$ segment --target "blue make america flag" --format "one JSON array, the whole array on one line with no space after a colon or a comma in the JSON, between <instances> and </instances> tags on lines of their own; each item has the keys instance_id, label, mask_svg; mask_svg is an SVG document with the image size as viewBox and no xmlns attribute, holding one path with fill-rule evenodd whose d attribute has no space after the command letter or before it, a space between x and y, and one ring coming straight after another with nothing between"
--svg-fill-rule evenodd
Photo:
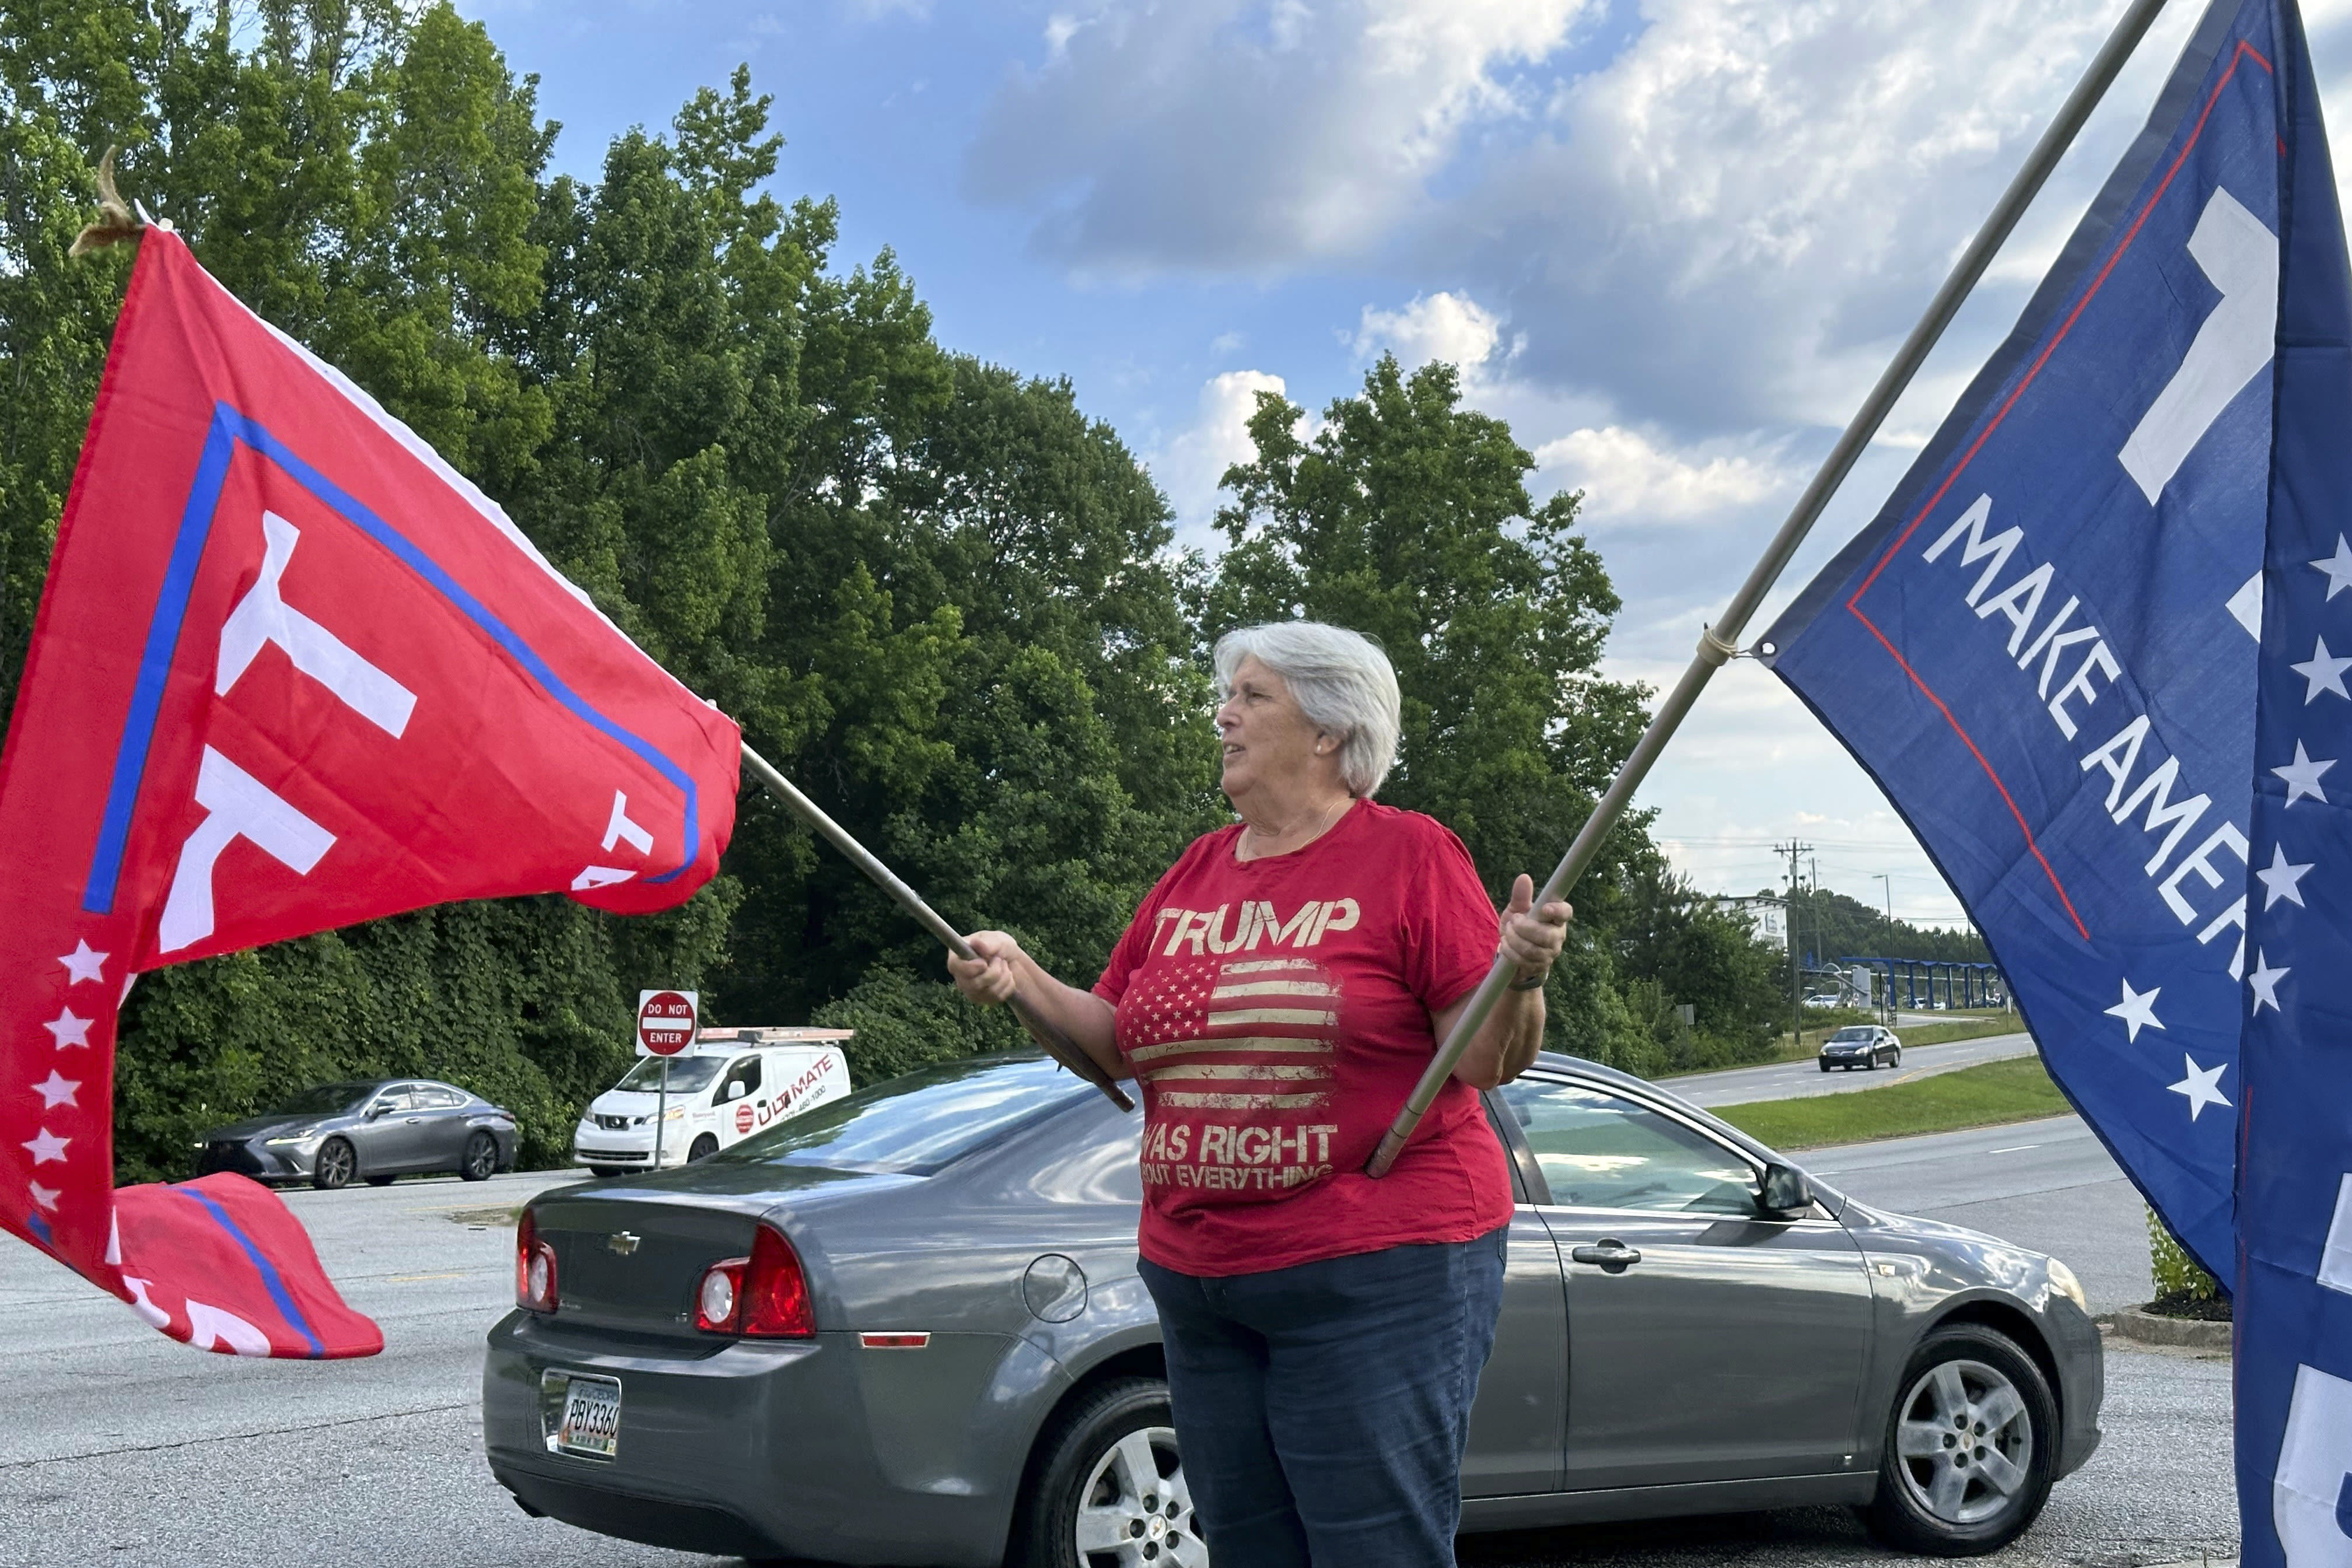
<instances>
[{"instance_id":1,"label":"blue make america flag","mask_svg":"<svg viewBox=\"0 0 2352 1568\"><path fill-rule=\"evenodd\" d=\"M2269 479L2282 171L2279 11L2273 0L2222 0L2209 9L2147 124L2024 312L1885 506L1770 630L1759 650L1884 786L1983 931L2056 1080L2183 1242L2219 1278L2233 1279L2232 1191L2247 976L2260 992L2276 984L2246 938L2263 558Z\"/></svg>"},{"instance_id":2,"label":"blue make america flag","mask_svg":"<svg viewBox=\"0 0 2352 1568\"><path fill-rule=\"evenodd\" d=\"M2237 1460L2245 1561L2256 1568L2352 1568L2352 277L2315 88L2291 12L2280 21L2282 268L2273 396L2275 435L2271 472L2251 836L2257 859L2249 934L2259 962L2241 1055L2242 1162L2238 1184Z\"/></svg>"},{"instance_id":3,"label":"blue make america flag","mask_svg":"<svg viewBox=\"0 0 2352 1568\"><path fill-rule=\"evenodd\" d=\"M2057 1080L2183 1243L2237 1292L2237 1457L2245 1561L2261 1568L2352 1568L2352 279L2315 89L2293 0L2220 0L2207 13L2149 121L2021 320L1882 512L1767 636L1775 667L1883 784L1986 932Z\"/></svg>"}]
</instances>

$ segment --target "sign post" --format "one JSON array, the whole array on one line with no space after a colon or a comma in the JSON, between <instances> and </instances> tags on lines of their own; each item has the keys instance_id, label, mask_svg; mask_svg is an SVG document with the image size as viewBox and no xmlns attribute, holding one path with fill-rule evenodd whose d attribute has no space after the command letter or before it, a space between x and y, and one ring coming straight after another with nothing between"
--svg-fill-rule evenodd
<instances>
[{"instance_id":1,"label":"sign post","mask_svg":"<svg viewBox=\"0 0 2352 1568\"><path fill-rule=\"evenodd\" d=\"M667 1093L670 1058L688 1048L698 1036L698 991L644 990L640 994L637 1031L639 1053L661 1058L661 1064L652 1168L656 1171L662 1167L667 1115Z\"/></svg>"}]
</instances>

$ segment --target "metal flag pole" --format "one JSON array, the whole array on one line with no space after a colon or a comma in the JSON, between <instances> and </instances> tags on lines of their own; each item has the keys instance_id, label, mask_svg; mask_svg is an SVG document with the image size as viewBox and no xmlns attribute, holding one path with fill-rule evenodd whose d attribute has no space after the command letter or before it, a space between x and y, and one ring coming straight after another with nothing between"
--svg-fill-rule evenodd
<instances>
[{"instance_id":1,"label":"metal flag pole","mask_svg":"<svg viewBox=\"0 0 2352 1568\"><path fill-rule=\"evenodd\" d=\"M849 858L853 864L952 952L967 960L978 957L969 942L915 891L746 742L740 747L743 763L769 792ZM1095 1085L1123 1111L1134 1110L1134 1102L1092 1058L1040 1014L1016 992L1007 1005L1042 1047L1065 1067Z\"/></svg>"},{"instance_id":2,"label":"metal flag pole","mask_svg":"<svg viewBox=\"0 0 2352 1568\"><path fill-rule=\"evenodd\" d=\"M2162 8L2166 0L2134 0L1943 284L1720 617L1702 632L1694 659L1658 709L1641 739L1535 900L1536 908L1559 898L1578 881L1715 671L1738 652L1738 638L1829 501ZM1499 954L1364 1167L1373 1178L1388 1173L1503 993L1513 967Z\"/></svg>"},{"instance_id":3,"label":"metal flag pole","mask_svg":"<svg viewBox=\"0 0 2352 1568\"><path fill-rule=\"evenodd\" d=\"M666 1056L661 1058L657 1096L656 1131L653 1167L658 1173L662 1164L666 1122L667 1082L669 1074L670 1058Z\"/></svg>"}]
</instances>

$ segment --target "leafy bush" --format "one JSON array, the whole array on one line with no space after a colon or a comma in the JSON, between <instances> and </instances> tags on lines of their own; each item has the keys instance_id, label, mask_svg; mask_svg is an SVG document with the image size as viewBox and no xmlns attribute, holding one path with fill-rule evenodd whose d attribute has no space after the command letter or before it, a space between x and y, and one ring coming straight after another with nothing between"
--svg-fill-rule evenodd
<instances>
[{"instance_id":1,"label":"leafy bush","mask_svg":"<svg viewBox=\"0 0 2352 1568\"><path fill-rule=\"evenodd\" d=\"M2228 1298L2216 1279L2200 1268L2175 1239L2151 1208L2147 1218L2150 1249L2150 1271L2157 1290L2150 1307L2168 1315L2200 1317L2227 1317Z\"/></svg>"}]
</instances>

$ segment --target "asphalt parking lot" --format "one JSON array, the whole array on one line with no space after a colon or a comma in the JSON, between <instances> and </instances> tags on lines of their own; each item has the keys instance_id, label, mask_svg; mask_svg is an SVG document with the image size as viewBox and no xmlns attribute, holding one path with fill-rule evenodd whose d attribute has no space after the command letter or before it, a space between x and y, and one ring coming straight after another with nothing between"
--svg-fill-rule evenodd
<instances>
[{"instance_id":1,"label":"asphalt parking lot","mask_svg":"<svg viewBox=\"0 0 2352 1568\"><path fill-rule=\"evenodd\" d=\"M531 1193L569 1177L524 1174L472 1186L446 1179L289 1197L352 1301L383 1323L388 1351L369 1361L331 1364L235 1361L175 1346L26 1247L0 1245L0 1386L10 1418L0 1426L0 1563L9 1568L278 1563L515 1568L679 1568L715 1562L607 1540L520 1514L489 1478L481 1458L476 1405L482 1332L504 1310L511 1289L511 1232L501 1220ZM2042 1522L1992 1563L2126 1565L2234 1555L2227 1360L2111 1347L2105 1444L2084 1470L2059 1487ZM2078 1122L2059 1121L1811 1155L1824 1177L1865 1200L1979 1226L2069 1258L2099 1306L2145 1296L2138 1203ZM1807 1511L1466 1540L1463 1561L1487 1568L1702 1568L1768 1561L1778 1567L1886 1560L1843 1510Z\"/></svg>"}]
</instances>

